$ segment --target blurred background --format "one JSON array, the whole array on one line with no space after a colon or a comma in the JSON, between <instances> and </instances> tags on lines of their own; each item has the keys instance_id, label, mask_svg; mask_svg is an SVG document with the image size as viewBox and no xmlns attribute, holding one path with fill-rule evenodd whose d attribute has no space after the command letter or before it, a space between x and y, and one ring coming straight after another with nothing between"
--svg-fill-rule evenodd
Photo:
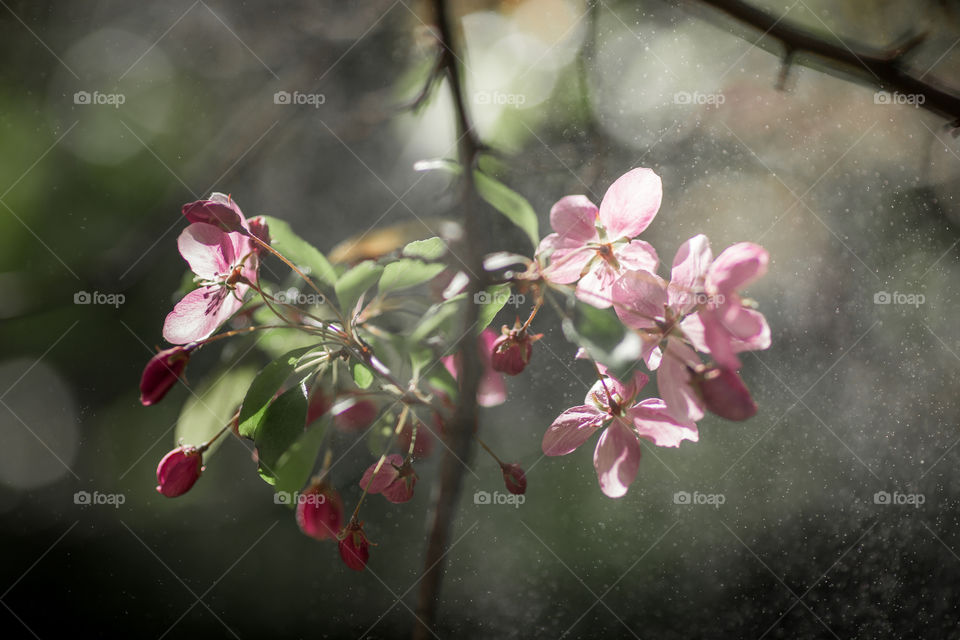
<instances>
[{"instance_id":1,"label":"blurred background","mask_svg":"<svg viewBox=\"0 0 960 640\"><path fill-rule=\"evenodd\" d=\"M482 416L483 437L495 450L527 467L529 489L521 506L474 504L474 491L503 489L498 468L476 454L458 515L440 607L437 637L957 637L960 602L958 324L960 146L943 121L909 100L796 65L779 91L780 59L754 43L760 35L691 2L520 0L451 2L462 22L469 104L483 139L503 154L501 179L531 200L546 234L549 206L565 194L584 193L598 203L610 182L633 166L653 167L663 178L664 206L644 236L668 263L683 240L703 231L718 252L736 241L760 242L773 256L769 274L750 289L774 331L772 349L744 357L744 376L761 409L745 424L704 418L699 443L645 452L637 482L622 500L602 496L591 463L593 443L564 458L542 459L539 440L554 416L582 400L592 377L545 310L535 327L546 335L526 373L510 381L510 400ZM228 439L191 493L171 501L154 492L156 463L175 443L174 426L190 392L179 386L157 407L140 406L137 385L184 275L176 247L182 204L217 191L229 192L247 213L282 217L323 251L370 228L452 213L447 178L413 171L417 160L454 156L454 118L445 88L416 113L400 108L417 94L433 63L429 6L406 0L252 2L4 2L0 6L0 335L0 612L6 637L60 638L65 627L89 637L406 637L412 625L436 455L420 465L418 493L408 505L373 502L364 517L374 547L368 573L347 570L333 546L307 538L258 476L247 448ZM756 0L756 5L834 41L839 36L880 47L910 32L929 34L909 63L926 80L960 87L960 10L955 2ZM243 346L206 349L190 367L191 384L246 355ZM361 446L342 463L344 501L352 506L360 493L349 481L371 462ZM118 495L113 504L76 504L75 493ZM516 230L497 221L503 245L523 249ZM249 375L267 359L253 351L244 360Z\"/></svg>"}]
</instances>

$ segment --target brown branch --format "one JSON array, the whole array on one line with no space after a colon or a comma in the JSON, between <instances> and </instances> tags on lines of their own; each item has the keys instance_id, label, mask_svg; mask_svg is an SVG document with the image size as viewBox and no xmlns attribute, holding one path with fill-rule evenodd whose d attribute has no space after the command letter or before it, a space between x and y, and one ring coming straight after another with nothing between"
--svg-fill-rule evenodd
<instances>
[{"instance_id":1,"label":"brown branch","mask_svg":"<svg viewBox=\"0 0 960 640\"><path fill-rule=\"evenodd\" d=\"M480 223L482 208L474 183L473 172L482 148L468 114L450 20L445 0L433 0L441 50L440 68L446 76L454 99L459 139L459 158L463 168L461 202L463 218L463 261L468 273L481 275L471 277L466 297L467 303L457 357L460 392L457 407L445 435L447 447L441 464L439 481L435 494L432 518L424 562L425 570L420 585L413 639L424 640L432 636L441 584L450 537L450 533L461 490L466 461L470 461L478 419L477 391L479 386L481 365L475 328L479 319L479 305L469 303L487 285L483 278L482 258L486 245L486 226Z\"/></svg>"},{"instance_id":2,"label":"brown branch","mask_svg":"<svg viewBox=\"0 0 960 640\"><path fill-rule=\"evenodd\" d=\"M910 38L882 50L851 42L831 43L811 31L803 29L741 0L696 0L701 4L712 7L762 32L762 38L769 37L780 42L784 49L783 55L788 65L796 60L797 54L807 54L827 62L825 70L833 75L851 74L880 89L925 97L921 107L951 120L951 126L960 126L960 98L957 94L911 74L905 63L906 56L924 41L924 36Z\"/></svg>"}]
</instances>

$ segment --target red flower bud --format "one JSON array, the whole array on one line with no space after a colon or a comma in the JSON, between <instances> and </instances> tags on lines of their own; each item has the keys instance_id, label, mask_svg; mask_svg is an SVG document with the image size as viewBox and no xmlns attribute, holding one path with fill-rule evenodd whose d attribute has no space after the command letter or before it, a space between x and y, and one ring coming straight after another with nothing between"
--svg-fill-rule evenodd
<instances>
[{"instance_id":1,"label":"red flower bud","mask_svg":"<svg viewBox=\"0 0 960 640\"><path fill-rule=\"evenodd\" d=\"M504 325L501 335L493 342L491 356L491 365L494 370L509 375L517 375L523 371L532 356L532 344L541 338L543 334L531 335L517 323L513 329L509 329Z\"/></svg>"},{"instance_id":2,"label":"red flower bud","mask_svg":"<svg viewBox=\"0 0 960 640\"><path fill-rule=\"evenodd\" d=\"M339 543L339 552L344 563L350 568L357 571L362 571L365 567L369 558L369 542L362 528L362 524L356 521L352 521L341 535L343 536Z\"/></svg>"},{"instance_id":3,"label":"red flower bud","mask_svg":"<svg viewBox=\"0 0 960 640\"><path fill-rule=\"evenodd\" d=\"M187 492L194 484L200 476L203 470L202 461L202 452L191 446L181 446L169 452L160 462L157 469L158 492L168 497L177 497Z\"/></svg>"},{"instance_id":4,"label":"red flower bud","mask_svg":"<svg viewBox=\"0 0 960 640\"><path fill-rule=\"evenodd\" d=\"M745 420L756 414L757 406L743 382L736 372L730 369L717 367L706 371L700 379L699 384L700 393L707 409L719 416L728 420L739 421Z\"/></svg>"},{"instance_id":5,"label":"red flower bud","mask_svg":"<svg viewBox=\"0 0 960 640\"><path fill-rule=\"evenodd\" d=\"M345 431L356 431L365 429L373 423L378 414L378 409L372 402L365 400L357 400L351 398L344 402L338 402L333 408L334 416L333 421L335 426Z\"/></svg>"},{"instance_id":6,"label":"red flower bud","mask_svg":"<svg viewBox=\"0 0 960 640\"><path fill-rule=\"evenodd\" d=\"M149 406L161 400L172 387L180 377L188 362L191 350L181 346L176 346L159 352L149 360L143 371L140 384L141 402L144 406Z\"/></svg>"},{"instance_id":7,"label":"red flower bud","mask_svg":"<svg viewBox=\"0 0 960 640\"><path fill-rule=\"evenodd\" d=\"M228 232L234 232L244 230L242 216L231 200L228 204L211 200L200 200L183 205L182 210L183 215L192 223L206 223L220 228Z\"/></svg>"},{"instance_id":8,"label":"red flower bud","mask_svg":"<svg viewBox=\"0 0 960 640\"><path fill-rule=\"evenodd\" d=\"M296 509L296 519L299 527L303 533L318 540L335 540L342 527L343 511L343 506L339 495L334 488L323 482L313 484L299 494Z\"/></svg>"},{"instance_id":9,"label":"red flower bud","mask_svg":"<svg viewBox=\"0 0 960 640\"><path fill-rule=\"evenodd\" d=\"M517 495L522 495L526 492L527 484L525 474L521 466L517 464L502 464L502 471L507 490L511 493Z\"/></svg>"}]
</instances>

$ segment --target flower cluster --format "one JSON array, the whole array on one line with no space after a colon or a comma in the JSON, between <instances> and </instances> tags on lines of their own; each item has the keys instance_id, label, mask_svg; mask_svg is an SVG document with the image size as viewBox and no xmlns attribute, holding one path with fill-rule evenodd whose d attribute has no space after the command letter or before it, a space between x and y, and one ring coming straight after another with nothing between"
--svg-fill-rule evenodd
<instances>
[{"instance_id":1,"label":"flower cluster","mask_svg":"<svg viewBox=\"0 0 960 640\"><path fill-rule=\"evenodd\" d=\"M372 547L359 512L368 499L400 505L414 501L423 461L444 439L461 391L463 340L476 340L481 369L477 403L487 408L507 401L509 377L521 375L534 360L541 335L532 331L533 322L548 300L572 327L571 306L607 314L624 333L623 345L634 349L631 368L618 367L573 331L578 357L591 363L597 377L582 404L566 410L548 427L541 444L544 455L570 454L599 430L594 461L601 489L609 497L622 497L638 474L642 439L662 448L698 440L697 422L709 411L732 420L745 420L758 410L740 376L739 352L768 348L771 336L765 319L740 292L766 270L768 254L749 242L733 245L714 259L706 236L698 235L683 243L674 258L669 282L657 275L659 259L652 245L638 238L656 217L662 198L660 178L650 169L635 169L613 182L598 208L583 196L564 197L550 210L551 233L541 240L533 257L492 253L484 265L498 289L475 299L473 304L499 304L467 339L455 321L468 300L463 291L468 278L441 238L416 241L350 266L335 266L281 221L265 217L247 219L231 197L219 193L182 207L188 222L177 245L195 278L163 324L163 336L170 345L149 359L140 382L141 404L154 405L178 385L194 352L213 342L258 333L256 342L272 359L245 388L232 389L237 405L211 439L206 424L192 443L188 424L177 447L161 459L157 471L158 492L169 498L184 495L197 483L215 440L229 434L252 442L259 474L277 489L278 502L290 505L301 532L319 541L337 541L341 559L351 570L365 569ZM520 463L503 461L474 433L473 437L496 463L508 493L525 494L528 477ZM487 327L508 299L524 301L530 297L529 317L495 331ZM365 439L373 457L365 470L338 465L357 439ZM262 282L261 265L267 259L277 259L291 269L286 281ZM656 376L660 398L643 396L651 377L634 369L641 364ZM296 284L308 286L317 295L280 295ZM351 514L343 506L349 491L359 495ZM417 313L397 313L411 299L419 305Z\"/></svg>"},{"instance_id":2,"label":"flower cluster","mask_svg":"<svg viewBox=\"0 0 960 640\"><path fill-rule=\"evenodd\" d=\"M742 299L738 292L766 272L768 252L753 243L731 245L714 260L707 236L697 235L683 243L673 259L669 283L657 275L658 257L652 246L636 238L654 219L662 199L661 179L650 169L637 168L620 177L609 187L598 209L585 196L567 196L556 203L549 214L554 232L542 240L539 250L545 280L557 284L576 284L576 297L599 308L613 308L620 321L639 335L641 347L637 355L651 371L657 371L657 385L661 397L634 403L635 396L648 378L637 372L627 385L598 365L598 381L588 394L585 404L562 412L543 437L543 453L554 456L569 454L601 427L605 427L594 453L594 463L602 491L611 498L623 496L636 475L641 452L638 438L647 440L658 446L676 447L684 440L698 441L696 423L709 410L730 420L744 420L755 414L757 408L738 374L741 364L736 354L742 351L764 349L770 346L770 332L765 318ZM710 355L712 363L704 364L697 352Z\"/></svg>"}]
</instances>

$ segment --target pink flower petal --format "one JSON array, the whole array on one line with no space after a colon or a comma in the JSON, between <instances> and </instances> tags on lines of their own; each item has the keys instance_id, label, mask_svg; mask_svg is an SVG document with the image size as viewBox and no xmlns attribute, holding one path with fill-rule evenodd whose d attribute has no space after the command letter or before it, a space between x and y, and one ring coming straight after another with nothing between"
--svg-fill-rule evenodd
<instances>
[{"instance_id":1,"label":"pink flower petal","mask_svg":"<svg viewBox=\"0 0 960 640\"><path fill-rule=\"evenodd\" d=\"M576 293L577 298L586 303L601 309L609 308L612 304L612 287L618 274L607 262L598 258L593 263L589 270L580 280L577 286Z\"/></svg>"},{"instance_id":2,"label":"pink flower petal","mask_svg":"<svg viewBox=\"0 0 960 640\"><path fill-rule=\"evenodd\" d=\"M659 262L659 258L653 246L642 240L635 239L625 244L615 246L613 250L614 255L623 270L632 271L646 271L652 273L656 272Z\"/></svg>"},{"instance_id":3,"label":"pink flower petal","mask_svg":"<svg viewBox=\"0 0 960 640\"><path fill-rule=\"evenodd\" d=\"M705 235L701 234L689 239L678 249L673 262L669 291L671 308L679 315L686 314L702 301L702 292L704 292L706 275L712 260L712 253L709 240Z\"/></svg>"},{"instance_id":4,"label":"pink flower petal","mask_svg":"<svg viewBox=\"0 0 960 640\"><path fill-rule=\"evenodd\" d=\"M538 249L538 254L544 254L551 252L549 256L549 264L544 273L548 280L557 284L567 284L575 282L579 279L584 268L587 264L596 254L596 250L585 245L577 239L565 238L555 233L547 236L542 240Z\"/></svg>"},{"instance_id":5,"label":"pink flower petal","mask_svg":"<svg viewBox=\"0 0 960 640\"><path fill-rule=\"evenodd\" d=\"M586 196L580 195L566 196L553 205L550 212L550 225L561 237L576 240L581 244L597 239L596 222L599 209Z\"/></svg>"},{"instance_id":6,"label":"pink flower petal","mask_svg":"<svg viewBox=\"0 0 960 640\"><path fill-rule=\"evenodd\" d=\"M212 225L204 223L193 223L186 227L181 233L178 239L178 248L181 255L188 263L191 269L196 275L209 280L215 280L219 274L223 274L229 272L235 260L235 247L228 233Z\"/></svg>"},{"instance_id":7,"label":"pink flower petal","mask_svg":"<svg viewBox=\"0 0 960 640\"><path fill-rule=\"evenodd\" d=\"M604 380L595 382L585 398L585 405L599 405L604 411L611 406L607 396L607 392L619 398L618 402L621 406L631 404L634 398L649 380L648 376L639 371L635 371L627 383L623 383L617 378L607 373L604 365L598 365L604 375Z\"/></svg>"},{"instance_id":8,"label":"pink flower petal","mask_svg":"<svg viewBox=\"0 0 960 640\"><path fill-rule=\"evenodd\" d=\"M702 402L691 384L691 374L687 366L695 367L701 364L695 352L675 337L668 338L667 348L659 365L657 380L660 395L672 416L682 422L696 421L702 418L704 414Z\"/></svg>"},{"instance_id":9,"label":"pink flower petal","mask_svg":"<svg viewBox=\"0 0 960 640\"><path fill-rule=\"evenodd\" d=\"M603 423L606 418L606 414L592 406L585 405L571 408L565 411L555 419L545 434L542 441L542 449L544 454L550 456L557 456L569 454L586 441Z\"/></svg>"},{"instance_id":10,"label":"pink flower petal","mask_svg":"<svg viewBox=\"0 0 960 640\"><path fill-rule=\"evenodd\" d=\"M603 431L594 453L594 464L602 492L610 498L623 497L636 477L641 456L641 447L634 432L622 418L617 418Z\"/></svg>"},{"instance_id":11,"label":"pink flower petal","mask_svg":"<svg viewBox=\"0 0 960 640\"><path fill-rule=\"evenodd\" d=\"M661 203L662 195L661 179L652 170L644 168L636 168L621 176L609 187L600 205L599 214L600 220L606 230L608 239L612 241L625 237L634 238L647 228L656 215Z\"/></svg>"},{"instance_id":12,"label":"pink flower petal","mask_svg":"<svg viewBox=\"0 0 960 640\"><path fill-rule=\"evenodd\" d=\"M239 298L250 288L243 285L237 285L236 290L232 291L220 286L201 287L190 292L180 300L166 317L163 329L163 338L172 344L184 344L208 338L244 304Z\"/></svg>"},{"instance_id":13,"label":"pink flower petal","mask_svg":"<svg viewBox=\"0 0 960 640\"><path fill-rule=\"evenodd\" d=\"M758 278L765 274L769 260L769 255L767 251L756 244L743 242L733 245L722 252L709 268L706 280L708 288L723 294L729 294L743 288Z\"/></svg>"},{"instance_id":14,"label":"pink flower petal","mask_svg":"<svg viewBox=\"0 0 960 640\"><path fill-rule=\"evenodd\" d=\"M657 326L657 321L664 321L665 306L668 302L667 283L656 275L643 271L631 271L618 278L610 289L615 311L624 324L635 329L650 329Z\"/></svg>"},{"instance_id":15,"label":"pink flower petal","mask_svg":"<svg viewBox=\"0 0 960 640\"><path fill-rule=\"evenodd\" d=\"M698 441L699 436L696 424L692 421L687 421L678 420L671 415L665 402L658 398L644 400L627 411L627 415L632 421L639 435L652 441L655 445L665 447L678 447L683 440Z\"/></svg>"}]
</instances>

